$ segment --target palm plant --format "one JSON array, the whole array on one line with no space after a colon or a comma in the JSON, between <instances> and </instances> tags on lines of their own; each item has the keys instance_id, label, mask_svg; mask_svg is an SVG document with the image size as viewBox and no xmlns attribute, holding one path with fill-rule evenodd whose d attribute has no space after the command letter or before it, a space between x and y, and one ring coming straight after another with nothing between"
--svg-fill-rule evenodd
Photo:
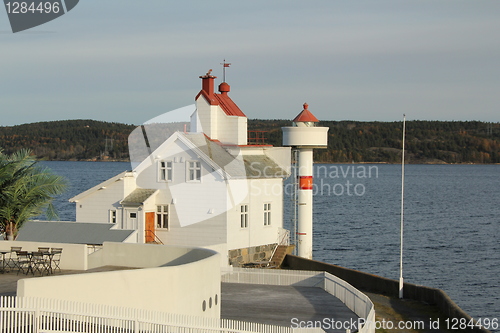
<instances>
[{"instance_id":1,"label":"palm plant","mask_svg":"<svg viewBox=\"0 0 500 333\"><path fill-rule=\"evenodd\" d=\"M63 193L66 187L66 181L63 177L55 175L48 169L38 165L36 159L31 156L31 150L23 149L11 155L5 155L0 149L0 227L5 233L5 237L9 239L15 239L18 231L26 221L43 213L50 219L57 217L57 213L52 203L54 197Z\"/></svg>"}]
</instances>

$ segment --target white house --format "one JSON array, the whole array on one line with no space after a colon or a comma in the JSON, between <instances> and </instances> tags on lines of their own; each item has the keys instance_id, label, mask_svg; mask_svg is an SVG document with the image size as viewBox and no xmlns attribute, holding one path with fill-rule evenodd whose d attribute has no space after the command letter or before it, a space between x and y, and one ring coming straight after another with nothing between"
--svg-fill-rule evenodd
<instances>
[{"instance_id":1,"label":"white house","mask_svg":"<svg viewBox=\"0 0 500 333\"><path fill-rule=\"evenodd\" d=\"M191 116L188 132L186 125L177 123L161 132L167 138L156 144L151 144L159 138L152 129L158 129L158 124L145 125L137 128L129 139L130 149L142 150L141 160L133 164L133 170L122 173L70 199L76 203L76 222L114 223L117 229L137 230L137 242L203 247L214 249L224 255L229 254L230 263L254 261L260 260L269 255L275 244L287 236L283 226L283 180L290 175L290 148L265 145L249 145L247 141L247 118L229 96L230 86L224 82L219 85L219 93L214 92L214 76L209 72L202 78L202 88L195 98L197 108ZM171 131L172 126L185 129L180 131Z\"/></svg>"}]
</instances>

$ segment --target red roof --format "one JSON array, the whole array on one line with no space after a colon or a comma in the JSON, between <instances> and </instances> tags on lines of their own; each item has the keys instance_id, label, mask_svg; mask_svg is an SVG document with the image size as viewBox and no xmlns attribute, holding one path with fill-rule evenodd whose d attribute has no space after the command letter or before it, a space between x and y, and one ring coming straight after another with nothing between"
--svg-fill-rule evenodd
<instances>
[{"instance_id":1,"label":"red roof","mask_svg":"<svg viewBox=\"0 0 500 333\"><path fill-rule=\"evenodd\" d=\"M213 93L209 95L206 91L202 89L198 94L195 99L196 101L200 96L200 95L204 97L210 105L219 105L224 112L229 116L234 116L247 117L240 109L236 104L228 95L227 93L230 89L228 84L224 82L220 85L219 90L223 92L220 94Z\"/></svg>"},{"instance_id":2,"label":"red roof","mask_svg":"<svg viewBox=\"0 0 500 333\"><path fill-rule=\"evenodd\" d=\"M246 116L232 100L227 94L214 94L214 96L217 100L219 105L226 114L226 115L231 116L235 116L246 117Z\"/></svg>"},{"instance_id":3,"label":"red roof","mask_svg":"<svg viewBox=\"0 0 500 333\"><path fill-rule=\"evenodd\" d=\"M299 115L297 115L293 121L294 122L319 122L319 121L308 109L308 104L306 103L303 104L304 108Z\"/></svg>"}]
</instances>

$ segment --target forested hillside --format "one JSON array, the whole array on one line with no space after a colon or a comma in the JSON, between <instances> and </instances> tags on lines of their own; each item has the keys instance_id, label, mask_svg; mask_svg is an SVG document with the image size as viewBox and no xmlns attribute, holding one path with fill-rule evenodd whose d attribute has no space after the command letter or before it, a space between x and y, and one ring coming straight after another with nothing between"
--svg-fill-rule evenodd
<instances>
[{"instance_id":1,"label":"forested hillside","mask_svg":"<svg viewBox=\"0 0 500 333\"><path fill-rule=\"evenodd\" d=\"M40 159L55 160L128 160L127 138L136 126L117 123L111 123L89 120L67 120L65 121L43 122L7 127L0 127L0 146L7 154L22 148L31 148ZM459 122L417 121L407 121L406 154L408 163L500 163L500 123L488 123L475 121ZM322 121L319 126L329 126L329 140L328 149L316 149L315 161L344 163L359 162L399 163L401 157L402 122L395 122ZM266 131L258 134L265 136L265 143L280 146L282 136L280 127L292 125L289 120L249 120L249 131Z\"/></svg>"},{"instance_id":2,"label":"forested hillside","mask_svg":"<svg viewBox=\"0 0 500 333\"><path fill-rule=\"evenodd\" d=\"M22 148L30 148L38 158L49 160L124 160L128 159L127 137L136 126L117 123L112 123L90 120L65 120L59 121L32 123L9 127L0 127L0 145L6 153L11 153Z\"/></svg>"},{"instance_id":3,"label":"forested hillside","mask_svg":"<svg viewBox=\"0 0 500 333\"><path fill-rule=\"evenodd\" d=\"M488 123L475 121L459 122L424 121L406 121L406 149L405 156L408 163L500 163L500 123ZM328 149L315 149L315 161L344 163L359 162L376 162L399 163L401 159L402 135L402 122L365 122L343 121L322 121L319 126L329 127ZM267 142L274 145L281 145L281 126L290 126L290 121L278 120L250 120L249 125L249 130L267 130Z\"/></svg>"}]
</instances>

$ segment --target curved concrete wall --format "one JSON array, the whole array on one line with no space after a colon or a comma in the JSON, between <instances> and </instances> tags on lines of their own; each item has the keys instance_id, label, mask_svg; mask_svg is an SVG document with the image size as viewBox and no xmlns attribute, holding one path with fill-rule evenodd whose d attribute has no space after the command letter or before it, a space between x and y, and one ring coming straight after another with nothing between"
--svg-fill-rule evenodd
<instances>
[{"instance_id":1,"label":"curved concrete wall","mask_svg":"<svg viewBox=\"0 0 500 333\"><path fill-rule=\"evenodd\" d=\"M387 295L393 297L398 297L399 289L399 282L394 280L363 272L334 265L307 259L291 255L287 255L284 260L283 267L288 269L321 271L325 271L330 273L349 283L359 290ZM411 299L437 305L444 315L450 318L465 318L468 322L472 318L455 303L450 298L445 292L439 289L426 287L408 283L404 283L404 298ZM476 327L473 329L461 330L464 332L476 332L487 333L491 331Z\"/></svg>"},{"instance_id":2,"label":"curved concrete wall","mask_svg":"<svg viewBox=\"0 0 500 333\"><path fill-rule=\"evenodd\" d=\"M105 243L103 249L89 256L89 260L94 266L98 264L136 268L147 268L104 272L35 278L19 280L17 290L17 296L48 298L158 311L196 316L220 318L220 255L214 251L205 249L170 247L166 246L142 244Z\"/></svg>"}]
</instances>

